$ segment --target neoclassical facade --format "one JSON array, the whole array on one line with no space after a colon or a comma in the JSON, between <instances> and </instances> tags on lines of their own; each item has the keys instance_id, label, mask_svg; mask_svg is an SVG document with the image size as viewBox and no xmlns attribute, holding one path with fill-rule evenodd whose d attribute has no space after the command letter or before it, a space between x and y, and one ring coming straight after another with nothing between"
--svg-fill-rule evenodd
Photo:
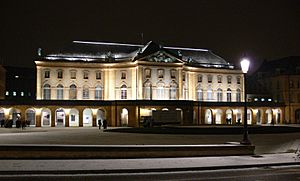
<instances>
[{"instance_id":1,"label":"neoclassical facade","mask_svg":"<svg viewBox=\"0 0 300 181\"><path fill-rule=\"evenodd\" d=\"M110 126L129 126L138 127L144 119L150 117L158 122L177 122L182 125L217 124L236 124L244 121L242 116L243 112L244 90L244 79L242 71L209 50L204 49L169 47L158 44L151 41L145 45L122 44L117 43L72 41L74 42L59 52L42 56L35 61L37 70L36 93L37 102L44 105L35 106L29 105L22 110L27 115L31 113L35 120L34 126L97 126L97 120L107 119ZM260 124L269 123L274 119L277 124L282 123L283 114L281 106L269 103L264 105L252 105L248 111L248 124Z\"/></svg>"}]
</instances>

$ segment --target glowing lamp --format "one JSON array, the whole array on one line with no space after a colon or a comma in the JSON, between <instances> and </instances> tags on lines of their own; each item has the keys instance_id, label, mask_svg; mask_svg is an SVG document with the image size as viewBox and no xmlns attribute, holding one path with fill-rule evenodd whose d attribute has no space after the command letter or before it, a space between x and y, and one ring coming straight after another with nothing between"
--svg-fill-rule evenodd
<instances>
[{"instance_id":1,"label":"glowing lamp","mask_svg":"<svg viewBox=\"0 0 300 181\"><path fill-rule=\"evenodd\" d=\"M244 58L245 59L242 59L241 63L240 61L242 70L243 73L247 73L249 69L250 61L248 59Z\"/></svg>"}]
</instances>

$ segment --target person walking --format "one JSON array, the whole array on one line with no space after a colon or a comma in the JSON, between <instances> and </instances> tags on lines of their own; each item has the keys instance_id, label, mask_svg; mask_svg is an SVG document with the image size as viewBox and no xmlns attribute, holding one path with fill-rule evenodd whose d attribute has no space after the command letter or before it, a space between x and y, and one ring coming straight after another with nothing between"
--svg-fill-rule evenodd
<instances>
[{"instance_id":1,"label":"person walking","mask_svg":"<svg viewBox=\"0 0 300 181\"><path fill-rule=\"evenodd\" d=\"M100 131L102 125L101 120L101 119L98 120L98 125Z\"/></svg>"}]
</instances>

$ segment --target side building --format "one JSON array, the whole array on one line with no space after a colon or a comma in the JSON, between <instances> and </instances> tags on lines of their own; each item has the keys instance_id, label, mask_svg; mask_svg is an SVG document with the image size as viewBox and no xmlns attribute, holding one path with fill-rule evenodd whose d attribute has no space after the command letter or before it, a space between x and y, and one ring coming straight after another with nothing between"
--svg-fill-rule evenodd
<instances>
[{"instance_id":1,"label":"side building","mask_svg":"<svg viewBox=\"0 0 300 181\"><path fill-rule=\"evenodd\" d=\"M6 87L5 89L6 77L6 71L2 65L0 65L0 100L6 99L5 98L5 93Z\"/></svg>"},{"instance_id":2,"label":"side building","mask_svg":"<svg viewBox=\"0 0 300 181\"><path fill-rule=\"evenodd\" d=\"M145 45L124 44L118 43L74 41L69 45L57 52L40 57L36 60L36 100L20 108L5 108L9 114L4 115L8 117L13 112L18 111L30 117L34 117L33 126L96 126L99 120L107 119L109 126L126 126L139 127L144 121L149 119L156 123L162 124L175 123L183 125L218 124L239 124L243 123L244 79L242 71L211 51L204 49L171 47L158 44L151 41ZM263 103L255 104L249 103L248 115L247 120L248 124L264 124L270 122L269 118L275 120L277 124L281 124L284 116L284 107L278 103Z\"/></svg>"}]
</instances>

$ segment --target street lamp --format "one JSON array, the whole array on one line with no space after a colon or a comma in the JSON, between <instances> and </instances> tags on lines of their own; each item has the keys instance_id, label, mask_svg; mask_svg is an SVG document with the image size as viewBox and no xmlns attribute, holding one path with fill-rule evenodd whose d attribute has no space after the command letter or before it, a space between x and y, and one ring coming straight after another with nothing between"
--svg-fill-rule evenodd
<instances>
[{"instance_id":1,"label":"street lamp","mask_svg":"<svg viewBox=\"0 0 300 181\"><path fill-rule=\"evenodd\" d=\"M243 135L243 141L242 139L241 144L247 145L251 145L251 143L248 137L248 133L247 120L247 90L246 92L247 73L249 69L250 61L248 59L244 58L243 58L241 62L240 61L241 65L242 71L244 75L244 118Z\"/></svg>"}]
</instances>

